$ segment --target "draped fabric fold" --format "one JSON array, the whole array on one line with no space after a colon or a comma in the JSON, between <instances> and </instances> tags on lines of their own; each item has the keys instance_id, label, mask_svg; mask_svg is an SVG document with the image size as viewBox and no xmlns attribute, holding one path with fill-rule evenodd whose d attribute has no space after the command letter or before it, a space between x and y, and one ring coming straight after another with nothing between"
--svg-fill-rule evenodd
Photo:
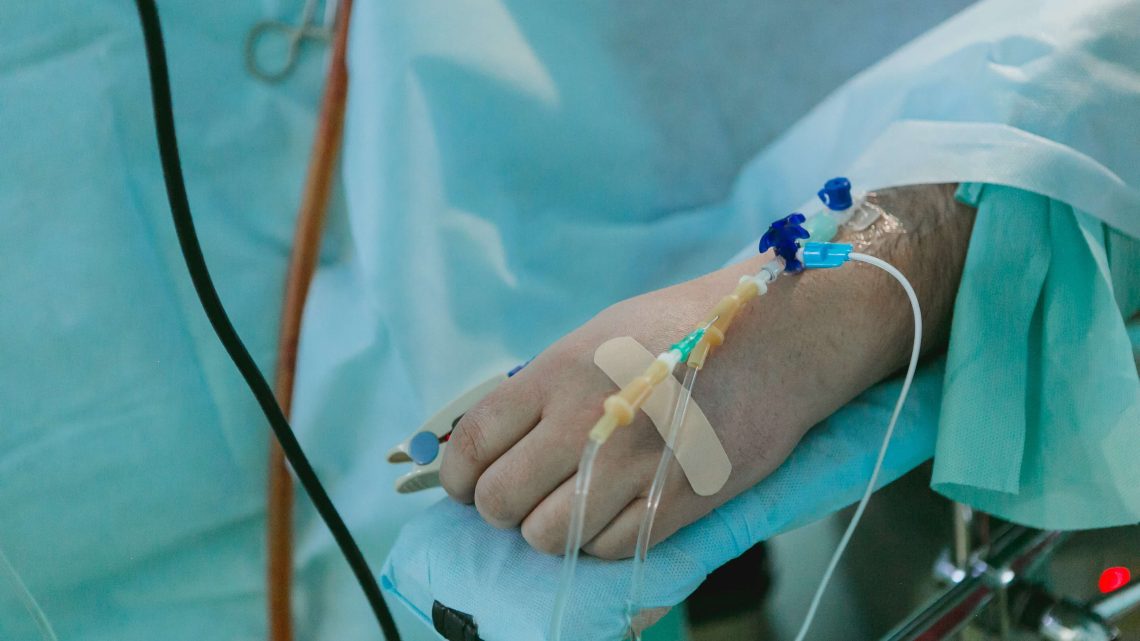
<instances>
[{"instance_id":1,"label":"draped fabric fold","mask_svg":"<svg viewBox=\"0 0 1140 641\"><path fill-rule=\"evenodd\" d=\"M947 361L932 485L946 496L1020 523L1051 529L1104 527L1140 522L1140 466L1135 465L1140 446L1140 384L1125 321L1140 309L1140 297L1134 294L1140 278L1140 262L1134 258L1138 241L1115 233L1098 220L1059 201L1009 187L965 183L959 190L958 198L979 208L955 309Z\"/></svg>"}]
</instances>

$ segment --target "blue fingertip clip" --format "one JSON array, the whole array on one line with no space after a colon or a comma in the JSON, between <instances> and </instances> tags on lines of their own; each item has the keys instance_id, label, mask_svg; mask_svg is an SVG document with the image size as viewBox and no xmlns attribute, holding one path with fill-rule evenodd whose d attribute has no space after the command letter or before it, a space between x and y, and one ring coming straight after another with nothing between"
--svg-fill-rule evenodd
<instances>
[{"instance_id":1,"label":"blue fingertip clip","mask_svg":"<svg viewBox=\"0 0 1140 641\"><path fill-rule=\"evenodd\" d=\"M832 268L840 266L848 261L853 248L852 244L836 243L808 242L803 246L802 257L804 266L808 268Z\"/></svg>"},{"instance_id":2,"label":"blue fingertip clip","mask_svg":"<svg viewBox=\"0 0 1140 641\"><path fill-rule=\"evenodd\" d=\"M426 465L434 461L438 455L440 450L440 444L439 437L428 431L421 431L413 436L409 442L408 453L409 457L418 465Z\"/></svg>"}]
</instances>

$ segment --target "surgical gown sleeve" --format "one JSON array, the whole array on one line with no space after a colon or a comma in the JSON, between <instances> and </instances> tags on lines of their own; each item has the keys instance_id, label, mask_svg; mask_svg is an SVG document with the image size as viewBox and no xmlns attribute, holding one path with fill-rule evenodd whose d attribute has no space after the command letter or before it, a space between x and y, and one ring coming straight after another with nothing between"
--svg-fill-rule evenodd
<instances>
[{"instance_id":1,"label":"surgical gown sleeve","mask_svg":"<svg viewBox=\"0 0 1140 641\"><path fill-rule=\"evenodd\" d=\"M758 216L794 209L828 177L845 174L855 184L869 189L912 184L979 182L1018 187L1063 202L1131 236L1140 236L1140 127L1140 52L1135 35L1140 29L1140 3L1121 0L1060 1L986 0L965 10L856 77L824 100L783 137L759 154L741 173L733 201Z\"/></svg>"},{"instance_id":2,"label":"surgical gown sleeve","mask_svg":"<svg viewBox=\"0 0 1140 641\"><path fill-rule=\"evenodd\" d=\"M1140 449L1140 385L1125 322L1140 309L1138 243L1065 203L1014 188L992 185L964 184L957 197L979 209L956 303L946 367L933 481L935 489L953 499L1024 524L1053 529L1103 527L1140 522L1140 471L1135 458Z\"/></svg>"}]
</instances>

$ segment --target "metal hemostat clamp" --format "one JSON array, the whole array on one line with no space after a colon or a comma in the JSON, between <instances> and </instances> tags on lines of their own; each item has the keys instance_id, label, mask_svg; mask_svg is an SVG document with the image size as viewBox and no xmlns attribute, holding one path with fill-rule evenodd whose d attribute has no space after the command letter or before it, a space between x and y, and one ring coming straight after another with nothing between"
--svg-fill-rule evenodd
<instances>
[{"instance_id":1,"label":"metal hemostat clamp","mask_svg":"<svg viewBox=\"0 0 1140 641\"><path fill-rule=\"evenodd\" d=\"M524 367L520 365L505 374L494 375L469 389L432 416L406 439L390 450L386 459L390 463L413 463L413 469L395 480L395 490L400 493L410 493L439 486L439 472L443 451L456 425L463 415L504 381Z\"/></svg>"}]
</instances>

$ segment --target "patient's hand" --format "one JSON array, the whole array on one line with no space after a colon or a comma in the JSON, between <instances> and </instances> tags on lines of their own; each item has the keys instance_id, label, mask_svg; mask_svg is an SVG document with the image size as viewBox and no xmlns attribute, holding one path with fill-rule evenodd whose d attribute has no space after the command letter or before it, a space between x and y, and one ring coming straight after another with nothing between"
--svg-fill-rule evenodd
<instances>
[{"instance_id":1,"label":"patient's hand","mask_svg":"<svg viewBox=\"0 0 1140 641\"><path fill-rule=\"evenodd\" d=\"M744 308L696 381L693 396L718 434L734 468L726 486L712 497L696 496L678 466L672 467L654 527L654 544L766 477L784 461L806 431L871 385L905 365L910 352L913 323L905 294L891 278L870 266L854 265L781 277L766 294ZM602 401L616 386L593 364L594 349L610 338L628 334L656 355L690 331L745 272L753 274L768 257L758 257L692 281L622 301L558 341L464 416L457 425L442 461L441 481L454 499L474 503L486 521L501 528L521 526L523 536L534 548L554 554L563 552L577 465L587 432L601 414ZM898 266L912 281L924 310L926 348L943 344L973 219L971 210L952 201L953 186L924 186L883 192L877 200L891 216L854 238L843 239ZM632 556L647 493L664 442L642 412L629 427L618 429L602 449L595 466L585 523L584 551L607 559Z\"/></svg>"}]
</instances>

